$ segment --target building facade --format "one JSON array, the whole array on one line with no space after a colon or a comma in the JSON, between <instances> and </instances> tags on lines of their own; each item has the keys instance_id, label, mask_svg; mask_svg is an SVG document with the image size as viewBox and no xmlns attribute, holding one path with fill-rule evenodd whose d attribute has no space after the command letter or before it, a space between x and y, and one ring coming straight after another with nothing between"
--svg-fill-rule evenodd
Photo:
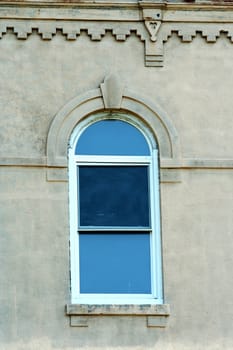
<instances>
[{"instance_id":1,"label":"building facade","mask_svg":"<svg viewBox=\"0 0 233 350\"><path fill-rule=\"evenodd\" d=\"M84 1L0 1L0 121L0 219L0 350L72 350L76 349L103 350L233 350L233 304L232 300L233 280L233 153L232 149L233 111L233 3L222 1Z\"/></svg>"}]
</instances>

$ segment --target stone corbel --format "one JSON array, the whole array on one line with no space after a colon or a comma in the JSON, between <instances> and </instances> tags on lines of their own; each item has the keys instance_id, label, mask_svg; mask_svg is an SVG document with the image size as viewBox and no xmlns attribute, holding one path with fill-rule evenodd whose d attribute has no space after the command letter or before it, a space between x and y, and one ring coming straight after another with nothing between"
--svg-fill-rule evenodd
<instances>
[{"instance_id":1,"label":"stone corbel","mask_svg":"<svg viewBox=\"0 0 233 350\"><path fill-rule=\"evenodd\" d=\"M142 12L143 18L145 25L150 37L150 39L146 41L145 46L145 65L148 66L163 66L163 47L160 42L157 41L159 31L161 27L163 15L163 13L161 9L142 8Z\"/></svg>"}]
</instances>

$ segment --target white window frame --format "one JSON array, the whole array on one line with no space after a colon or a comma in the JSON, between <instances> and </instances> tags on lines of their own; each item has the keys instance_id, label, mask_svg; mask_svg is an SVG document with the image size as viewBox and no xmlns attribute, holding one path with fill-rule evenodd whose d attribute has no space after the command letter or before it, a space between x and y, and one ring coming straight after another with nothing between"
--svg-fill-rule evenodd
<instances>
[{"instance_id":1,"label":"white window frame","mask_svg":"<svg viewBox=\"0 0 233 350\"><path fill-rule=\"evenodd\" d=\"M105 114L98 114L88 118L77 125L72 134L69 147L69 187L70 231L70 263L71 285L71 304L163 304L162 264L161 249L160 205L158 154L158 150L152 145L156 144L151 142L151 134L140 121L127 115L117 114L109 116ZM124 166L147 165L149 168L150 208L151 227L147 231L152 233L150 235L151 265L151 284L152 294L88 294L80 293L79 270L79 245L78 222L77 173L77 167L80 165L103 165ZM150 149L150 156L109 156L75 155L75 148L79 138L84 130L90 125L96 121L113 118L125 121L139 129L146 139ZM146 231L143 227L142 231Z\"/></svg>"}]
</instances>

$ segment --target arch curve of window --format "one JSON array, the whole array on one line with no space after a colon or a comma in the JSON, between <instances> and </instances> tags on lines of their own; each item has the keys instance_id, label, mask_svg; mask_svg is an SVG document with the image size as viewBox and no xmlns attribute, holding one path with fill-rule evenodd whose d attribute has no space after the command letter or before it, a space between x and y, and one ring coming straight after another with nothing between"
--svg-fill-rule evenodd
<instances>
[{"instance_id":1,"label":"arch curve of window","mask_svg":"<svg viewBox=\"0 0 233 350\"><path fill-rule=\"evenodd\" d=\"M47 167L67 167L67 145L71 140L70 136L77 123L80 125L85 121L86 116L104 111L104 105L100 89L95 89L87 92L82 95L77 96L62 107L55 116L51 124L48 132L46 150ZM151 134L147 133L148 127L145 134L150 141L152 147L156 148L156 142L159 149L161 161L165 160L166 164L170 162L173 164L180 164L180 151L179 138L177 132L173 123L163 109L144 97L130 90L125 88L121 106L122 110L132 114L144 121L145 125L150 126ZM56 176L51 174L51 180L56 180ZM143 123L140 127L142 132L144 132Z\"/></svg>"},{"instance_id":2,"label":"arch curve of window","mask_svg":"<svg viewBox=\"0 0 233 350\"><path fill-rule=\"evenodd\" d=\"M127 124L131 127L132 133L135 129L135 135L137 130L138 132L148 145L149 149L158 149L158 145L156 140L151 129L147 126L145 124L141 119L129 113L125 113L121 112L115 113L99 112L92 115L81 120L71 133L69 144L72 148L77 141L86 130L91 128L88 127L91 126L101 121L110 121L112 120ZM121 130L118 127L119 134Z\"/></svg>"}]
</instances>

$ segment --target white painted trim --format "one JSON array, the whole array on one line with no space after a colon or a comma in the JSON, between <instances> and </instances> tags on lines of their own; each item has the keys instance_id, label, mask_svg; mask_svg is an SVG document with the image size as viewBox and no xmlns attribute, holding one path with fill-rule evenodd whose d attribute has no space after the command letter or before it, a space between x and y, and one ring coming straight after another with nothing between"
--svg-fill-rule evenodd
<instances>
[{"instance_id":1,"label":"white painted trim","mask_svg":"<svg viewBox=\"0 0 233 350\"><path fill-rule=\"evenodd\" d=\"M131 165L129 164L138 165L143 165L148 164L152 161L150 156L108 156L90 155L92 156L86 155L78 155L74 156L74 160L79 164L85 164L93 165L97 164L101 165L105 165L105 163L109 165L116 164L121 165Z\"/></svg>"},{"instance_id":2,"label":"white painted trim","mask_svg":"<svg viewBox=\"0 0 233 350\"><path fill-rule=\"evenodd\" d=\"M71 301L74 302L73 296L74 294L74 290L78 290L79 286L78 280L79 268L79 258L77 253L79 250L79 238L77 234L74 233L77 232L77 228L78 224L77 220L78 216L74 214L77 210L75 195L77 192L77 181L76 166L72 166L75 164L73 156L73 150L69 148L69 204L70 226L70 267L71 289Z\"/></svg>"},{"instance_id":3,"label":"white painted trim","mask_svg":"<svg viewBox=\"0 0 233 350\"><path fill-rule=\"evenodd\" d=\"M152 229L153 229L155 233L153 236L155 241L154 240L155 251L156 253L154 254L155 260L156 271L155 275L157 279L156 281L157 291L157 296L159 299L163 299L163 287L162 278L163 280L162 271L162 256L161 252L162 248L161 239L161 224L160 199L159 176L158 152L158 151L154 149L152 154L153 160L152 162L153 176L152 176L154 188L153 189L153 198L155 213L152 217L153 217L154 221L152 225Z\"/></svg>"},{"instance_id":4,"label":"white painted trim","mask_svg":"<svg viewBox=\"0 0 233 350\"><path fill-rule=\"evenodd\" d=\"M99 304L97 305L107 304L111 305L112 304L116 304L120 305L125 304L136 304L140 305L149 304L163 304L163 299L159 299L155 298L151 295L126 294L103 294L99 295L95 294L80 294L77 298L73 298L72 300L72 304Z\"/></svg>"}]
</instances>

